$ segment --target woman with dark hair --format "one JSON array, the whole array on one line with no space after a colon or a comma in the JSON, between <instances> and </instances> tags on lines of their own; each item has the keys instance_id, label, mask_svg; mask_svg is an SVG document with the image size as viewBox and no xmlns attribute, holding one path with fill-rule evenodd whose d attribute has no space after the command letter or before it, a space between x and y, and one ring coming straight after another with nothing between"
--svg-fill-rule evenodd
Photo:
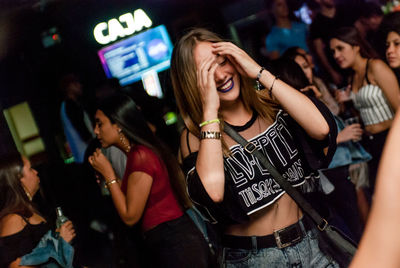
<instances>
[{"instance_id":1,"label":"woman with dark hair","mask_svg":"<svg viewBox=\"0 0 400 268\"><path fill-rule=\"evenodd\" d=\"M314 85L317 89L319 93L319 98L330 110L334 115L339 115L339 106L329 90L325 82L320 78L314 75L313 63L311 55L299 47L291 47L285 51L285 53L281 56L284 58L288 58L296 62L302 69L308 80L310 85Z\"/></svg>"},{"instance_id":2,"label":"woman with dark hair","mask_svg":"<svg viewBox=\"0 0 400 268\"><path fill-rule=\"evenodd\" d=\"M400 12L394 12L385 16L382 22L381 27L384 33L386 40L386 58L389 65L394 71L399 81L400 81Z\"/></svg>"},{"instance_id":3,"label":"woman with dark hair","mask_svg":"<svg viewBox=\"0 0 400 268\"><path fill-rule=\"evenodd\" d=\"M334 57L339 66L344 69L351 69L352 73L349 80L349 88L345 91L338 91L337 97L339 102L344 102L351 98L360 115L365 128L365 132L366 136L362 142L367 151L372 155L373 159L368 162L369 168L369 177L371 194L373 194L377 169L386 137L393 120L394 114L398 107L400 102L399 93L399 85L393 71L381 60L376 58L376 55L372 49L353 27L345 27L334 32L330 40L330 47L334 54Z\"/></svg>"},{"instance_id":4,"label":"woman with dark hair","mask_svg":"<svg viewBox=\"0 0 400 268\"><path fill-rule=\"evenodd\" d=\"M197 206L211 222L218 223L222 233L222 248L220 254L220 260L224 267L337 267L337 263L321 252L316 239L316 229L296 203L275 181L273 177L250 151L238 144L223 131L223 124L229 125L268 157L272 163L294 187L305 189L316 177L313 169L330 160L330 154L336 134L329 111L327 113L317 100L311 100L279 79L266 69L261 67L241 49L229 42L225 42L216 34L207 30L197 28L190 31L180 38L173 51L171 63L171 73L175 96L186 127L182 134L180 148L187 177L188 191L191 198ZM303 154L301 145L309 144L312 148L308 158ZM262 86L268 89L258 91L253 88L255 79L260 90ZM329 145L328 156L324 155L323 148ZM312 157L319 159L313 166Z\"/></svg>"},{"instance_id":5,"label":"woman with dark hair","mask_svg":"<svg viewBox=\"0 0 400 268\"><path fill-rule=\"evenodd\" d=\"M50 228L48 224L33 206L32 201L33 197L39 189L39 181L38 172L32 168L28 159L18 154L0 157L0 254L0 267L28 267L26 266L20 266L21 257L31 252ZM60 235L66 242L70 242L75 236L75 231L70 220L60 227L59 231Z\"/></svg>"},{"instance_id":6,"label":"woman with dark hair","mask_svg":"<svg viewBox=\"0 0 400 268\"><path fill-rule=\"evenodd\" d=\"M369 208L368 200L364 192L368 187L368 171L367 160L370 160L370 156L359 143L354 143L361 139L363 131L359 123L354 123L346 125L341 117L339 105L331 94L322 79L315 77L312 69L307 59L307 54L295 47L294 47L287 50L282 57L285 57L294 60L302 69L308 80L312 82L321 93L320 99L329 109L335 117L339 130L338 136L337 138L338 148L330 167L334 167L345 164L350 164L349 171L351 180L356 187L359 210L362 216L363 223L365 223L368 216ZM298 68L290 68L295 72L296 72ZM359 226L359 223L352 225L355 226ZM354 157L349 157L352 153Z\"/></svg>"},{"instance_id":7,"label":"woman with dark hair","mask_svg":"<svg viewBox=\"0 0 400 268\"><path fill-rule=\"evenodd\" d=\"M312 80L309 77L305 72L302 66L298 64L293 60L287 57L282 57L278 59L271 62L271 71L281 78L281 80L304 93L305 95L315 97L319 99L322 95L316 86L312 84ZM308 70L308 67L305 68Z\"/></svg>"},{"instance_id":8,"label":"woman with dark hair","mask_svg":"<svg viewBox=\"0 0 400 268\"><path fill-rule=\"evenodd\" d=\"M131 226L140 221L149 260L145 260L153 267L210 267L207 245L200 232L188 216L183 212L184 208L190 205L184 187L184 179L178 163L168 149L153 133L140 113L132 99L125 95L115 95L105 99L98 107L95 117L95 133L103 147L115 146L124 152L127 156L125 173L121 182L117 177L110 163L99 148L88 160L93 167L103 177L112 197L116 209L121 219L126 225Z\"/></svg>"},{"instance_id":9,"label":"woman with dark hair","mask_svg":"<svg viewBox=\"0 0 400 268\"><path fill-rule=\"evenodd\" d=\"M321 196L317 193L311 194L311 200L322 209L322 214L330 216L330 220L348 234L353 240L358 242L361 237L362 231L361 219L358 211L355 187L349 179L350 174L349 166L354 163L358 163L362 160L356 157L352 152L359 149L359 145L352 142L361 138L362 132L361 125L357 123L345 127L344 121L335 115L335 119L338 127L337 148L329 167L320 171L334 186L334 190ZM300 89L305 95L310 95L311 91L304 91L304 88L309 87L309 81L299 65L291 59L285 58L281 58L273 63L273 70L282 80L295 88ZM325 203L329 207L324 207Z\"/></svg>"}]
</instances>

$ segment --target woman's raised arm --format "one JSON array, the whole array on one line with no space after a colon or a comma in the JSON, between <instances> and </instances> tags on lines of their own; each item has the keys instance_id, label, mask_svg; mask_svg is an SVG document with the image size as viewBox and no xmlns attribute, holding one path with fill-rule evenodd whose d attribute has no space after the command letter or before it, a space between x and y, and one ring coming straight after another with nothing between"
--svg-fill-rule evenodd
<instances>
[{"instance_id":1,"label":"woman's raised arm","mask_svg":"<svg viewBox=\"0 0 400 268\"><path fill-rule=\"evenodd\" d=\"M261 68L247 53L233 44L228 42L221 42L213 44L216 53L227 56L235 66L238 71L243 75L247 76L254 79L260 74L259 80L264 86L288 113L292 116L313 139L322 140L329 134L329 127L326 121L315 105L302 93L288 85L266 70L262 71L260 75Z\"/></svg>"},{"instance_id":2,"label":"woman's raised arm","mask_svg":"<svg viewBox=\"0 0 400 268\"><path fill-rule=\"evenodd\" d=\"M149 196L153 180L151 176L144 172L132 172L128 178L127 191L126 196L122 191L120 186L117 182L117 178L109 160L103 154L99 148L93 155L89 157L89 162L93 167L97 171L102 175L108 185L108 189L110 190L113 201L117 211L124 223L129 226L136 224L142 216L147 200Z\"/></svg>"},{"instance_id":3,"label":"woman's raised arm","mask_svg":"<svg viewBox=\"0 0 400 268\"><path fill-rule=\"evenodd\" d=\"M350 267L352 268L377 267L395 268L400 266L400 236L399 232L400 220L400 185L400 159L399 155L400 147L400 114L397 113L387 139L385 145L378 172L373 204L371 209L366 228L360 243L359 248Z\"/></svg>"}]
</instances>

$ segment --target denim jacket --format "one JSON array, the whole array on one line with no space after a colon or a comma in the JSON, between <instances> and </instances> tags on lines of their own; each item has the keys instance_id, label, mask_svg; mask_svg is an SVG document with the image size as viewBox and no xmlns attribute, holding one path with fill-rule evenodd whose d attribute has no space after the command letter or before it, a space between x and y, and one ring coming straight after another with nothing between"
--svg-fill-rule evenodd
<instances>
[{"instance_id":1,"label":"denim jacket","mask_svg":"<svg viewBox=\"0 0 400 268\"><path fill-rule=\"evenodd\" d=\"M337 145L337 148L332 160L328 168L333 168L363 162L371 160L372 156L365 150L359 142L347 141ZM343 120L335 115L335 119L338 129L338 131L342 131L345 127Z\"/></svg>"},{"instance_id":2,"label":"denim jacket","mask_svg":"<svg viewBox=\"0 0 400 268\"><path fill-rule=\"evenodd\" d=\"M26 255L21 258L20 265L35 265L44 268L56 268L60 267L67 268L73 268L72 263L73 261L74 251L73 247L62 238L58 236L54 232L50 230L44 235L38 245L34 248L32 252Z\"/></svg>"}]
</instances>

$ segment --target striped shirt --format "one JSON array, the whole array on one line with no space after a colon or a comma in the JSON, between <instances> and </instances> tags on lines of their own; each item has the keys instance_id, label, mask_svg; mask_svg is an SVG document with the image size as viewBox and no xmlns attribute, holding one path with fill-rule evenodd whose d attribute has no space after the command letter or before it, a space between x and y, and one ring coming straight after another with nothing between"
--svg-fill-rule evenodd
<instances>
[{"instance_id":1,"label":"striped shirt","mask_svg":"<svg viewBox=\"0 0 400 268\"><path fill-rule=\"evenodd\" d=\"M379 86L371 84L367 84L359 89L357 93L352 93L352 98L355 107L359 110L361 118L365 125L369 125L376 124L392 119L394 117L394 113L387 99Z\"/></svg>"}]
</instances>

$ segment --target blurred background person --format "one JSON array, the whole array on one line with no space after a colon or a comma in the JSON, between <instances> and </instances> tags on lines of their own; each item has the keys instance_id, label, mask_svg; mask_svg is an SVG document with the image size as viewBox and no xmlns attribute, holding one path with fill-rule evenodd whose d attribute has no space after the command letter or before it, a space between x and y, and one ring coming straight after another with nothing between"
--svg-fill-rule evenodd
<instances>
[{"instance_id":1,"label":"blurred background person","mask_svg":"<svg viewBox=\"0 0 400 268\"><path fill-rule=\"evenodd\" d=\"M362 132L360 123L356 121L346 124L343 119L347 119L347 115L340 111L340 107L328 89L325 82L320 78L315 76L313 70L308 62L311 57L299 48L294 47L287 50L283 56L293 60L300 66L311 84L315 86L319 90L321 95L319 98L329 109L335 117L339 132L337 140L338 148L330 167L334 167L341 166L345 164L349 165L349 175L356 189L358 208L363 224L365 224L369 213L369 207L368 200L365 194L369 187L368 176L368 170L367 161L369 161L371 157L365 150L359 142Z\"/></svg>"},{"instance_id":2,"label":"blurred background person","mask_svg":"<svg viewBox=\"0 0 400 268\"><path fill-rule=\"evenodd\" d=\"M64 98L61 104L60 112L64 133L70 147L75 162L83 164L85 151L89 142L93 137L93 127L90 118L83 108L82 104L80 102L80 98L82 95L82 86L77 77L72 74L68 74L61 79L60 86Z\"/></svg>"},{"instance_id":3,"label":"blurred background person","mask_svg":"<svg viewBox=\"0 0 400 268\"><path fill-rule=\"evenodd\" d=\"M283 54L286 49L293 46L298 46L308 52L307 41L307 31L308 33L307 25L302 22L295 21L290 18L290 11L286 0L271 0L267 1L267 5L268 9L272 11L275 22L266 38L266 45L267 55L269 59L276 59Z\"/></svg>"},{"instance_id":4,"label":"blurred background person","mask_svg":"<svg viewBox=\"0 0 400 268\"><path fill-rule=\"evenodd\" d=\"M335 117L336 123L338 127L338 134L337 139L338 147L328 168L321 170L320 174L327 177L334 186L334 190L329 192L321 191L325 194L315 191L308 196L315 207L321 211L321 214L330 219L330 222L339 228L355 241L359 241L362 233L362 228L361 219L357 204L357 197L354 186L349 179L349 165L360 159L352 159L348 142L354 140L359 140L362 134L362 130L360 124L352 124L344 129L344 125L340 118ZM299 90L311 98L321 98L321 94L315 86L311 84L300 66L292 59L282 57L272 63L272 71L282 79L286 83ZM320 185L326 182L321 180ZM325 185L321 185L323 190Z\"/></svg>"},{"instance_id":5,"label":"blurred background person","mask_svg":"<svg viewBox=\"0 0 400 268\"><path fill-rule=\"evenodd\" d=\"M360 5L360 14L358 19L354 23L354 27L357 29L363 39L364 38L375 50L375 48L380 40L376 40L379 38L377 33L384 16L384 14L379 4L372 2L365 2Z\"/></svg>"},{"instance_id":6,"label":"blurred background person","mask_svg":"<svg viewBox=\"0 0 400 268\"><path fill-rule=\"evenodd\" d=\"M307 78L310 85L314 85L318 89L320 96L316 95L330 110L334 115L338 115L340 111L339 110L339 106L335 99L332 95L325 82L314 74L314 66L312 56L308 53L302 49L298 47L291 47L285 51L281 58L287 58L295 61L302 69Z\"/></svg>"},{"instance_id":7,"label":"blurred background person","mask_svg":"<svg viewBox=\"0 0 400 268\"><path fill-rule=\"evenodd\" d=\"M336 29L345 26L352 26L358 17L356 9L349 5L344 6L340 6L335 3L335 0L314 0L320 7L319 11L315 16L310 26L310 35L309 39L312 50L316 58L316 64L318 67L317 75L338 87L344 82L343 78L344 74L340 70L331 55L329 47L329 38L331 33Z\"/></svg>"},{"instance_id":8,"label":"blurred background person","mask_svg":"<svg viewBox=\"0 0 400 268\"><path fill-rule=\"evenodd\" d=\"M400 101L399 95L400 91L398 82L392 70L381 60L376 58L376 54L364 39L362 38L354 27L345 27L337 30L333 33L330 42L330 46L333 52L334 57L340 67L344 69L349 69L353 72L349 78L349 87L345 90L337 91L337 98L339 102L345 102L351 99L354 103L354 107L358 110L365 130L365 136L362 141L363 145L372 156L372 160L368 162L370 187L371 195L373 194L377 169L385 140L393 119L394 113L397 109Z\"/></svg>"},{"instance_id":9,"label":"blurred background person","mask_svg":"<svg viewBox=\"0 0 400 268\"><path fill-rule=\"evenodd\" d=\"M0 161L0 190L2 194L0 196L0 266L12 268L28 266L20 266L21 257L29 253L35 248L42 238L51 228L49 224L39 213L34 207L32 200L39 189L40 180L37 171L31 167L30 161L26 158L18 154L1 156ZM60 235L66 242L70 243L75 236L75 232L71 221L67 221L58 230Z\"/></svg>"},{"instance_id":10,"label":"blurred background person","mask_svg":"<svg viewBox=\"0 0 400 268\"><path fill-rule=\"evenodd\" d=\"M400 12L394 12L385 16L385 17L382 23L381 29L384 34L384 36L386 43L386 59L389 65L395 73L399 82L400 80Z\"/></svg>"}]
</instances>

